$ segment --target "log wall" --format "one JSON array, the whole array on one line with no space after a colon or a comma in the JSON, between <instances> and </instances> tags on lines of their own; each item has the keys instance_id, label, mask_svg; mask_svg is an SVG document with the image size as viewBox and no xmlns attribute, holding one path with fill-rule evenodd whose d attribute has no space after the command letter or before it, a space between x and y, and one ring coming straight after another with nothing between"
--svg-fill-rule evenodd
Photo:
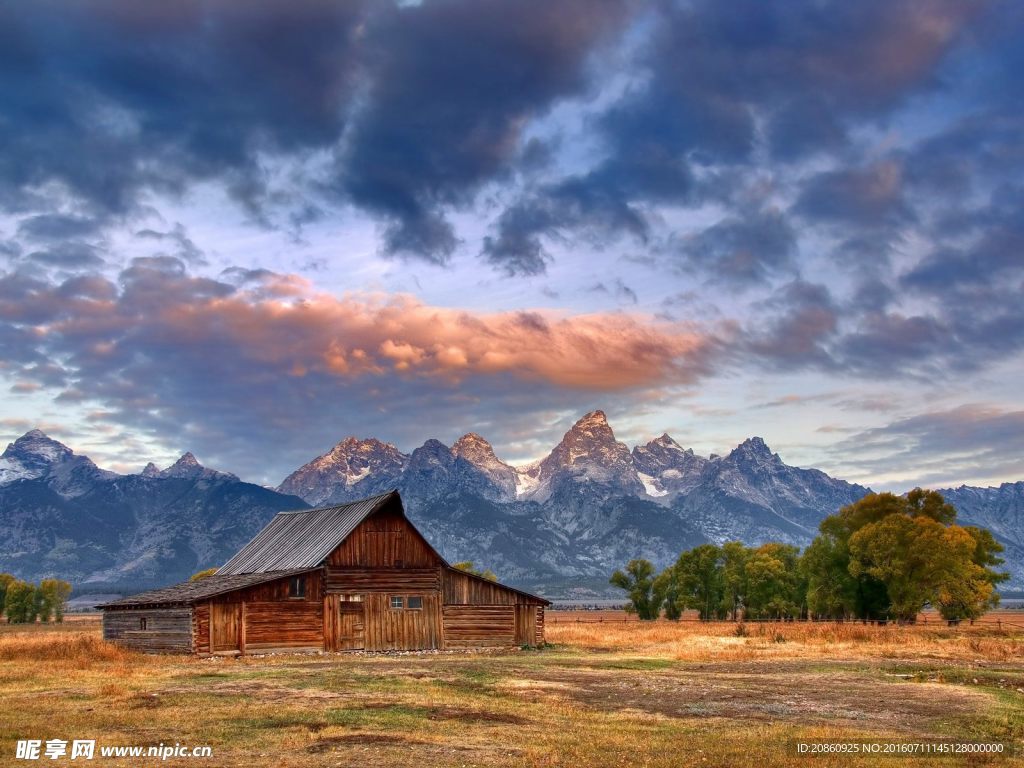
<instances>
[{"instance_id":1,"label":"log wall","mask_svg":"<svg viewBox=\"0 0 1024 768\"><path fill-rule=\"evenodd\" d=\"M103 639L140 651L155 653L190 653L193 649L192 620L192 610L188 608L171 608L153 609L106 610L103 614ZM142 619L146 624L146 630L141 629Z\"/></svg>"},{"instance_id":2,"label":"log wall","mask_svg":"<svg viewBox=\"0 0 1024 768\"><path fill-rule=\"evenodd\" d=\"M515 645L515 606L473 605L444 605L443 610L443 627L445 646L449 648L508 646Z\"/></svg>"},{"instance_id":3,"label":"log wall","mask_svg":"<svg viewBox=\"0 0 1024 768\"><path fill-rule=\"evenodd\" d=\"M364 567L360 568L327 566L326 571L326 594L343 592L362 593L369 592L415 590L426 592L440 592L441 577L439 568L370 568Z\"/></svg>"},{"instance_id":4,"label":"log wall","mask_svg":"<svg viewBox=\"0 0 1024 768\"><path fill-rule=\"evenodd\" d=\"M255 602L245 603L245 642L244 649L246 653L260 653L277 649L300 650L322 650L324 646L324 632L322 612L322 601Z\"/></svg>"}]
</instances>

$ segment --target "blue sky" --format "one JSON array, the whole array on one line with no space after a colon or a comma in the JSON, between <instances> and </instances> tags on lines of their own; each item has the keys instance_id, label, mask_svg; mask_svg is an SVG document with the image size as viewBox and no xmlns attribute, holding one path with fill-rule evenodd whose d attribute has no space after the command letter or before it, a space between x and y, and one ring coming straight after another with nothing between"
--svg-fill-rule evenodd
<instances>
[{"instance_id":1,"label":"blue sky","mask_svg":"<svg viewBox=\"0 0 1024 768\"><path fill-rule=\"evenodd\" d=\"M542 456L577 417L600 406L627 444L668 433L700 453L723 453L750 435L759 434L787 461L883 489L994 483L1024 479L1024 304L1024 117L1020 97L1022 9L1010 2L493 2L185 2L159 6L109 0L0 8L0 212L0 434L12 438L37 425L110 468L131 472L192 449L205 463L268 484L350 434L380 437L409 451L431 436L449 442L471 429L485 435L511 463Z\"/></svg>"}]
</instances>

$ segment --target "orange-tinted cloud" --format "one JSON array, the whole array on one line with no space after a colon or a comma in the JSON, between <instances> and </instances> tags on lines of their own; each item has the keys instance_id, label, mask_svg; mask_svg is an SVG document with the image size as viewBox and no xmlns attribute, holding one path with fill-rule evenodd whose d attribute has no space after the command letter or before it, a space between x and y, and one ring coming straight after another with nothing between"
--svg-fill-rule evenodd
<instances>
[{"instance_id":1,"label":"orange-tinted cloud","mask_svg":"<svg viewBox=\"0 0 1024 768\"><path fill-rule=\"evenodd\" d=\"M408 295L349 294L340 298L319 293L279 300L245 290L224 297L214 296L196 301L172 301L152 308L141 320L147 331L166 343L185 347L194 341L221 346L252 363L295 376L318 372L345 379L385 375L439 379L455 383L473 375L493 375L542 380L555 386L589 390L618 390L673 381L690 382L704 371L709 340L693 328L656 323L643 317L615 313L574 315L552 312L508 312L484 313L429 306ZM72 333L84 317L67 318L65 330Z\"/></svg>"}]
</instances>

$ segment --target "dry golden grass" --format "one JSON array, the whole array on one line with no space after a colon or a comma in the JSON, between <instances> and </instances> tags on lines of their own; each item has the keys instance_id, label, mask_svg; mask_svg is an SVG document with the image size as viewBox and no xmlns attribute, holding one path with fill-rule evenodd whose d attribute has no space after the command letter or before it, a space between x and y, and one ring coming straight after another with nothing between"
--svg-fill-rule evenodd
<instances>
[{"instance_id":1,"label":"dry golden grass","mask_svg":"<svg viewBox=\"0 0 1024 768\"><path fill-rule=\"evenodd\" d=\"M808 623L656 622L548 622L548 641L587 648L625 650L658 657L682 660L839 657L853 659L884 654L889 657L972 659L981 655L1001 660L1024 657L1024 630L998 629L989 623L948 627L934 624L925 626L874 625L855 623Z\"/></svg>"},{"instance_id":2,"label":"dry golden grass","mask_svg":"<svg viewBox=\"0 0 1024 768\"><path fill-rule=\"evenodd\" d=\"M542 651L394 656L326 655L204 659L141 655L102 643L96 621L45 628L0 628L0 764L11 764L17 738L96 738L99 744L206 743L214 748L213 760L168 760L166 765L295 766L794 766L806 763L789 746L794 739L831 738L1010 740L1024 750L1024 638L991 628L866 627L862 625L749 625L744 638L729 624L668 623L593 624L548 622L549 648ZM897 766L898 759L815 758L819 766ZM958 764L926 758L911 761L914 766ZM992 761L997 766L1023 765L1020 757ZM96 757L95 765L131 764Z\"/></svg>"},{"instance_id":3,"label":"dry golden grass","mask_svg":"<svg viewBox=\"0 0 1024 768\"><path fill-rule=\"evenodd\" d=\"M9 634L0 637L0 660L33 661L51 661L72 662L76 664L90 664L100 661L124 661L136 656L131 652L112 644L104 642L95 632L69 632L57 635L35 633L20 635Z\"/></svg>"}]
</instances>

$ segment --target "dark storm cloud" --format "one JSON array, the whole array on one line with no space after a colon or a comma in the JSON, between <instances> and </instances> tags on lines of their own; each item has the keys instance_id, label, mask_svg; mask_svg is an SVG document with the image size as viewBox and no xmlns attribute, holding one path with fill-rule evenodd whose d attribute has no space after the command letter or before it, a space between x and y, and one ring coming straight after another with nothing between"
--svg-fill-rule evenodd
<instances>
[{"instance_id":1,"label":"dark storm cloud","mask_svg":"<svg viewBox=\"0 0 1024 768\"><path fill-rule=\"evenodd\" d=\"M696 173L696 169L744 168L755 164L755 149L761 141L776 162L791 162L817 152L835 152L846 147L851 129L883 119L911 96L938 87L937 68L986 4L969 0L951 0L925 6L908 2L817 3L813 2L764 3L757 0L723 4L712 0L649 8L651 39L641 47L635 64L644 77L595 121L607 155L594 169L531 189L498 219L496 234L485 242L482 257L510 274L534 275L545 270L544 238L569 237L575 230L627 233L646 241L650 226L648 208L652 205L692 206L723 193L720 183ZM911 218L911 210L898 199L898 169L879 167L858 172L841 170L815 179L802 201L805 214L856 225L868 218L895 224ZM767 250L764 264L750 264L739 271L755 275L771 270L778 253ZM711 258L709 270L721 266Z\"/></svg>"},{"instance_id":2,"label":"dark storm cloud","mask_svg":"<svg viewBox=\"0 0 1024 768\"><path fill-rule=\"evenodd\" d=\"M96 247L86 243L72 241L55 244L44 250L34 251L26 255L26 259L43 265L68 269L93 269L103 265L104 261Z\"/></svg>"},{"instance_id":3,"label":"dark storm cloud","mask_svg":"<svg viewBox=\"0 0 1024 768\"><path fill-rule=\"evenodd\" d=\"M742 340L743 351L771 367L788 369L805 367L834 368L835 362L827 348L836 334L839 320L839 310L825 286L797 280L787 284L775 292L762 308L766 318L760 313L757 322L747 329Z\"/></svg>"},{"instance_id":4,"label":"dark storm cloud","mask_svg":"<svg viewBox=\"0 0 1024 768\"><path fill-rule=\"evenodd\" d=\"M294 152L333 144L342 129L354 65L354 38L362 18L362 4L306 0L287 3L196 0L157 5L108 0L69 4L46 1L0 8L0 85L6 118L0 122L0 141L6 149L0 157L0 200L10 201L48 182L60 182L74 198L100 216L133 211L145 189L178 191L197 179L224 178L233 189L259 177L259 152Z\"/></svg>"},{"instance_id":5,"label":"dark storm cloud","mask_svg":"<svg viewBox=\"0 0 1024 768\"><path fill-rule=\"evenodd\" d=\"M765 210L742 216L727 217L683 242L680 250L684 260L684 268L695 268L713 276L716 281L738 285L760 284L776 274L793 271L796 252L796 233L785 216L779 210Z\"/></svg>"},{"instance_id":6,"label":"dark storm cloud","mask_svg":"<svg viewBox=\"0 0 1024 768\"><path fill-rule=\"evenodd\" d=\"M497 221L497 236L485 238L481 255L487 262L510 275L528 276L544 273L550 257L543 245L541 237L560 237L572 231L588 233L593 239L608 239L626 231L644 243L648 240L649 224L644 208L648 204L660 202L683 202L693 190L692 176L685 160L668 157L662 147L650 146L614 158L590 173L545 186L505 209Z\"/></svg>"},{"instance_id":7,"label":"dark storm cloud","mask_svg":"<svg viewBox=\"0 0 1024 768\"><path fill-rule=\"evenodd\" d=\"M870 378L880 376L936 379L953 378L963 372L977 369L1024 348L1024 307L1012 298L1024 287L1022 282L1000 287L987 286L974 292L961 294L958 302L939 303L934 310L911 314L888 309L888 295L873 296L884 288L866 284L848 301L837 300L827 286L796 280L781 286L765 301L755 306L755 319L737 330L729 351L739 364L755 363L773 370L816 370Z\"/></svg>"},{"instance_id":8,"label":"dark storm cloud","mask_svg":"<svg viewBox=\"0 0 1024 768\"><path fill-rule=\"evenodd\" d=\"M366 62L372 73L366 103L354 126L339 166L343 190L358 204L383 215L389 221L384 246L390 252L423 257L443 264L458 243L451 225L444 219L445 208L467 204L482 183L507 175L521 152L520 137L526 122L547 110L556 100L579 93L588 85L585 65L595 45L622 26L624 4L618 0L551 2L540 0L509 3L502 0L440 1L400 8L380 16L370 26L366 42Z\"/></svg>"},{"instance_id":9,"label":"dark storm cloud","mask_svg":"<svg viewBox=\"0 0 1024 768\"><path fill-rule=\"evenodd\" d=\"M380 219L384 251L444 264L461 241L449 214L473 206L481 189L498 181L527 187L497 218L495 233L482 244L483 260L510 275L536 275L546 268L545 239L582 235L603 242L623 233L650 243L654 208L731 198L713 178L755 164L759 146L777 162L789 163L822 151L843 159L851 130L882 123L911 98L946 86L941 72L951 53L998 28L981 0L942 0L924 5L908 2L692 2L435 0L418 4L193 0L159 5L103 0L72 4L46 1L0 9L0 144L0 207L26 214L23 235L82 238L143 205L150 192L179 194L198 181L212 180L259 223L299 229L334 205L353 203ZM869 219L910 221L912 210L878 192L879 168L857 171L843 167L811 181L799 207L806 216L857 226ZM528 128L567 100L596 96L611 67L631 80L583 128L598 149L571 173L558 172L562 143L529 135ZM755 282L779 267L780 249L730 251L741 263L725 258L717 241L705 266ZM933 168L907 157L907 177L920 186L941 178L950 189L964 183L954 156L958 143L985 126L966 124L939 147L950 162ZM185 242L173 254L189 259ZM991 139L993 159L1001 144Z\"/></svg>"},{"instance_id":10,"label":"dark storm cloud","mask_svg":"<svg viewBox=\"0 0 1024 768\"><path fill-rule=\"evenodd\" d=\"M92 218L59 214L41 214L24 219L19 223L18 230L19 236L37 240L62 240L84 237L95 234L102 228L102 222Z\"/></svg>"},{"instance_id":11,"label":"dark storm cloud","mask_svg":"<svg viewBox=\"0 0 1024 768\"><path fill-rule=\"evenodd\" d=\"M864 168L852 168L818 174L807 182L796 205L796 210L807 219L832 224L881 229L898 226L913 219L914 215L905 199L903 189L902 168L895 162L883 162Z\"/></svg>"}]
</instances>

